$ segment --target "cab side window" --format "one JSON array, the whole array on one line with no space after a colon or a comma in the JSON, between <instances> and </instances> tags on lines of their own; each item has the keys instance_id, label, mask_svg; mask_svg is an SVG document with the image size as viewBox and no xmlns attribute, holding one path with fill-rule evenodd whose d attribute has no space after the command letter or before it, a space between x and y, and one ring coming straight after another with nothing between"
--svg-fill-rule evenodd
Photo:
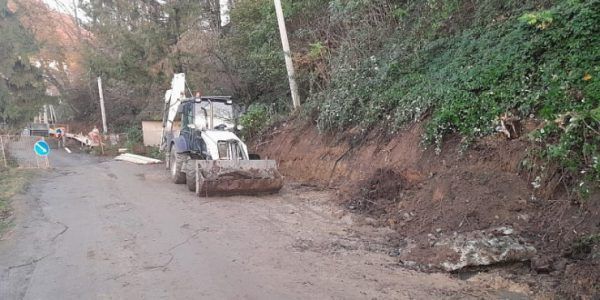
<instances>
[{"instance_id":1,"label":"cab side window","mask_svg":"<svg viewBox=\"0 0 600 300\"><path fill-rule=\"evenodd\" d=\"M182 129L188 128L188 125L193 124L194 124L193 119L194 118L193 116L192 105L188 104L187 104L183 107L182 118Z\"/></svg>"}]
</instances>

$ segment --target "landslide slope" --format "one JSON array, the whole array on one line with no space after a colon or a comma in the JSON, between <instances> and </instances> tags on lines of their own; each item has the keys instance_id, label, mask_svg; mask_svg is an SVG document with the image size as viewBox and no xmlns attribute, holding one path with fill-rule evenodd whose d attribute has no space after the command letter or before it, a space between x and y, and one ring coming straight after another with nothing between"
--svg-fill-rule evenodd
<instances>
[{"instance_id":1,"label":"landslide slope","mask_svg":"<svg viewBox=\"0 0 600 300\"><path fill-rule=\"evenodd\" d=\"M408 239L415 241L423 256L435 256L432 239L508 226L537 249L537 254L519 266L517 273L536 274L536 280L545 279L544 288L564 296L594 297L599 295L600 269L600 162L600 112L599 73L600 1L574 1L483 1L475 3L470 1L385 2L384 10L377 10L377 0L368 5L343 6L357 1L333 1L345 9L331 5L327 42L310 45L305 56L297 58L301 68L309 64L315 84L323 84L322 90L312 88L302 112L291 120L275 123L254 140L254 148L264 156L277 159L283 172L289 178L339 190L339 204L383 226L389 226ZM340 25L335 17L353 12L357 15ZM253 109L252 120L261 120L261 109ZM393 11L391 21L385 21L383 11ZM417 261L427 262L428 257L412 257ZM358 23L363 25L363 32L356 28Z\"/></svg>"}]
</instances>

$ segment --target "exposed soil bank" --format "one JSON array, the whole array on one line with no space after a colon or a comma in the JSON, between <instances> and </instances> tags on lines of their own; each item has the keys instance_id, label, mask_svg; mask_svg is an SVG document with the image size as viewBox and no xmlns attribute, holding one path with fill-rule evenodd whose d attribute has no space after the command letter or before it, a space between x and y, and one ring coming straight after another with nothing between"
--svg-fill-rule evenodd
<instances>
[{"instance_id":1,"label":"exposed soil bank","mask_svg":"<svg viewBox=\"0 0 600 300\"><path fill-rule=\"evenodd\" d=\"M580 252L579 241L600 232L600 200L597 193L584 203L575 203L560 195L562 190L548 191L533 188L532 176L520 170L529 145L527 136L509 141L501 135L492 136L476 142L467 150L461 151L459 138L447 141L440 156L431 149L424 149L421 144L422 128L417 124L391 137L383 137L375 132L369 134L353 131L338 136L322 135L311 124L281 123L261 140L254 143L253 148L262 155L277 160L284 175L292 179L337 189L340 203L350 210L362 214L366 221L390 227L414 242L420 251L413 251L411 259L426 264L430 260L432 240L453 235L503 226L514 228L516 234L535 246L538 254L524 264L528 272L534 274L550 274L536 277L544 279L546 289L586 297L600 296L600 260L593 254L598 252L597 239L588 244L583 256L575 256L573 252Z\"/></svg>"}]
</instances>

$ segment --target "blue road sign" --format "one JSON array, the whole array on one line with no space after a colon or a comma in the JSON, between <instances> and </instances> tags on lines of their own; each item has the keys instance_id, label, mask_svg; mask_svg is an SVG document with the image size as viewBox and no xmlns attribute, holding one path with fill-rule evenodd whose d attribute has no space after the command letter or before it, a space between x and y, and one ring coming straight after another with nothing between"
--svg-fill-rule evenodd
<instances>
[{"instance_id":1,"label":"blue road sign","mask_svg":"<svg viewBox=\"0 0 600 300\"><path fill-rule=\"evenodd\" d=\"M39 156L48 156L48 155L50 152L50 147L46 141L42 140L39 140L34 146L34 152Z\"/></svg>"}]
</instances>

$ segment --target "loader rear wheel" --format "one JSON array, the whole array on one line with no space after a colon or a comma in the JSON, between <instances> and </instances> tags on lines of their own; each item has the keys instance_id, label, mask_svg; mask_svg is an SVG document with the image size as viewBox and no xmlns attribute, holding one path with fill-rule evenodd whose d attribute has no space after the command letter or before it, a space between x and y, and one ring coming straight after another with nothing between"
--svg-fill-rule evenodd
<instances>
[{"instance_id":1,"label":"loader rear wheel","mask_svg":"<svg viewBox=\"0 0 600 300\"><path fill-rule=\"evenodd\" d=\"M170 153L169 166L170 164L170 176L172 181L176 184L182 184L186 183L186 179L185 174L182 170L183 163L183 156L179 154L172 150Z\"/></svg>"},{"instance_id":2,"label":"loader rear wheel","mask_svg":"<svg viewBox=\"0 0 600 300\"><path fill-rule=\"evenodd\" d=\"M189 190L193 192L196 192L196 171L195 160L190 159L186 164L186 173L185 171L186 177L186 183Z\"/></svg>"}]
</instances>

